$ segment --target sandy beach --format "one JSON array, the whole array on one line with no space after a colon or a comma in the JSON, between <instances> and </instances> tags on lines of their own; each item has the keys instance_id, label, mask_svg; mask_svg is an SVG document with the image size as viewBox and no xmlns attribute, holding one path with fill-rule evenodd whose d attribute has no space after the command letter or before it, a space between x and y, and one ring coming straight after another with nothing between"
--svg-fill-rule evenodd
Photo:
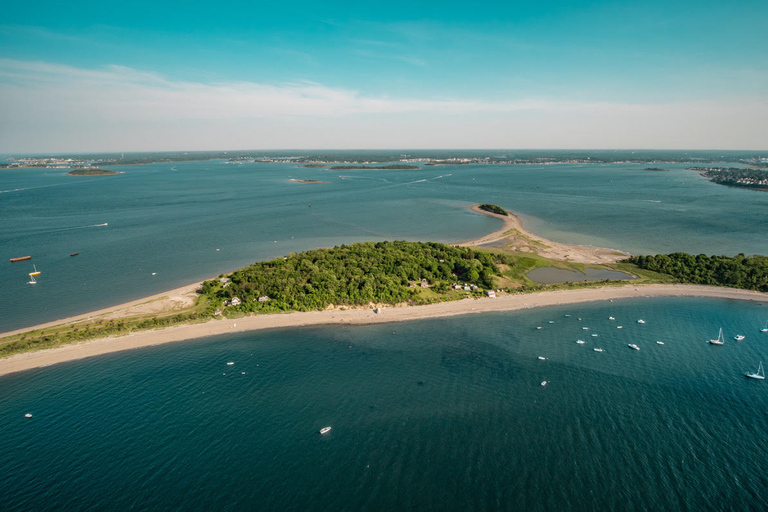
<instances>
[{"instance_id":1,"label":"sandy beach","mask_svg":"<svg viewBox=\"0 0 768 512\"><path fill-rule=\"evenodd\" d=\"M118 337L108 337L46 350L15 355L5 359L0 359L0 375L17 372L98 355L173 342L226 334L277 328L316 325L349 324L356 325L413 320L490 312L510 311L538 307L627 298L672 296L677 297L708 297L768 302L768 294L727 288L687 285L626 285L622 286L543 292L520 295L504 295L497 298L467 299L458 301L422 306L409 306L382 308L378 314L372 309L356 309L290 313L253 316L235 319L219 319L200 324L188 324L156 330L138 332Z\"/></svg>"},{"instance_id":2,"label":"sandy beach","mask_svg":"<svg viewBox=\"0 0 768 512\"><path fill-rule=\"evenodd\" d=\"M379 313L374 312L374 306L251 316L235 319L217 318L204 323L180 325L161 329L136 332L125 335L100 338L50 349L19 354L0 360L0 375L7 374L98 355L167 343L232 333L298 326L344 324L364 324L406 321L487 312L511 311L528 308L623 298L672 296L687 297L711 297L768 302L768 294L728 288L687 285L640 285L630 284L622 286L540 292L531 294L501 295L495 299L475 298L422 306L390 306L379 309ZM597 264L614 262L625 257L627 253L605 248L561 244L539 237L526 230L519 218L512 214L504 216L480 210L477 204L470 208L476 213L495 217L505 222L501 229L477 239L456 244L460 246L480 246L494 242L503 241L516 251L533 252L546 257L573 262ZM197 289L201 283L195 283L186 286L116 306L39 325L0 334L1 337L38 329L83 322L160 314L184 309L194 304Z\"/></svg>"},{"instance_id":3,"label":"sandy beach","mask_svg":"<svg viewBox=\"0 0 768 512\"><path fill-rule=\"evenodd\" d=\"M506 216L482 210L477 203L469 208L474 212L496 218L504 222L504 226L499 230L477 239L456 244L460 246L480 246L492 243L501 243L514 251L534 253L545 257L574 263L597 264L614 263L629 256L629 254L615 249L576 245L570 245L552 241L536 235L525 229L522 222L518 217L511 213Z\"/></svg>"}]
</instances>

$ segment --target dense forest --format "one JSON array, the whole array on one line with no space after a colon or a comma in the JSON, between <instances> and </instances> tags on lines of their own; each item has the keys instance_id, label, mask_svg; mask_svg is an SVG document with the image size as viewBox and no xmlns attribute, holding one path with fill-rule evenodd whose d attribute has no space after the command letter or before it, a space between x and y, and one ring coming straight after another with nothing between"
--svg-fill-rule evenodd
<instances>
[{"instance_id":1,"label":"dense forest","mask_svg":"<svg viewBox=\"0 0 768 512\"><path fill-rule=\"evenodd\" d=\"M768 257L759 255L751 256L738 255L733 257L723 256L692 255L678 252L667 255L645 256L633 256L624 261L632 263L641 268L671 275L686 283L709 285L717 285L768 292Z\"/></svg>"},{"instance_id":2,"label":"dense forest","mask_svg":"<svg viewBox=\"0 0 768 512\"><path fill-rule=\"evenodd\" d=\"M423 290L422 281L433 291L439 293L447 292L451 284L459 281L485 288L493 288L496 276L500 274L498 264L512 264L508 256L434 243L396 241L392 242L369 242L331 248L307 251L266 262L259 262L234 272L224 284L220 280L206 281L201 291L210 298L211 307L219 307L236 296L241 302L230 307L243 312L262 311L313 310L325 308L329 305L364 305L372 302L392 304L416 300Z\"/></svg>"}]
</instances>

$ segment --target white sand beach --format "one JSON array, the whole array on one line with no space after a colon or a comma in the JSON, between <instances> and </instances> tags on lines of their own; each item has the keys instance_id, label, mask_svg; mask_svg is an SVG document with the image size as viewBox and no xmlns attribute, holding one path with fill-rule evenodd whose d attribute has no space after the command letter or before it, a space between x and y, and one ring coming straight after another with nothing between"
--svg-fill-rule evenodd
<instances>
[{"instance_id":1,"label":"white sand beach","mask_svg":"<svg viewBox=\"0 0 768 512\"><path fill-rule=\"evenodd\" d=\"M356 325L413 320L490 312L511 311L537 307L626 298L671 296L676 297L709 297L768 302L768 294L727 288L687 285L623 285L623 286L554 291L515 295L503 295L497 298L467 299L451 302L420 306L386 307L377 313L372 309L353 309L262 315L234 319L219 319L200 324L189 324L154 330L137 332L122 336L101 338L51 349L19 354L0 360L0 375L12 373L98 355L173 342L226 334L277 328L316 325L349 324Z\"/></svg>"}]
</instances>

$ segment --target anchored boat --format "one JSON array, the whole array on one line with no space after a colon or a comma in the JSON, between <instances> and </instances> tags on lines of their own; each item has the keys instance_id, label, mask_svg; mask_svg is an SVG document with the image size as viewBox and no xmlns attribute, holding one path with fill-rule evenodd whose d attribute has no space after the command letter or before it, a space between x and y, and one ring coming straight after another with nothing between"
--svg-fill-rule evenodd
<instances>
[{"instance_id":1,"label":"anchored boat","mask_svg":"<svg viewBox=\"0 0 768 512\"><path fill-rule=\"evenodd\" d=\"M744 373L746 377L760 380L764 380L765 379L765 375L763 365L762 361L761 363L760 361L759 366L757 372L753 373L748 373L750 372Z\"/></svg>"}]
</instances>

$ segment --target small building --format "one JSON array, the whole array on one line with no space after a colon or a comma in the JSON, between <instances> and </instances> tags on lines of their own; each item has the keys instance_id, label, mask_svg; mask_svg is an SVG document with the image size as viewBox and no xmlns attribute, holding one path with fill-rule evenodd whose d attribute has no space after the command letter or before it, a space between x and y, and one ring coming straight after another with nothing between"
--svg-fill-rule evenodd
<instances>
[{"instance_id":1,"label":"small building","mask_svg":"<svg viewBox=\"0 0 768 512\"><path fill-rule=\"evenodd\" d=\"M468 285L464 285L463 290L466 291L470 291L470 286Z\"/></svg>"},{"instance_id":2,"label":"small building","mask_svg":"<svg viewBox=\"0 0 768 512\"><path fill-rule=\"evenodd\" d=\"M421 287L423 288L427 288L429 285L427 280L426 279L422 279L421 282Z\"/></svg>"},{"instance_id":3,"label":"small building","mask_svg":"<svg viewBox=\"0 0 768 512\"><path fill-rule=\"evenodd\" d=\"M227 283L231 280L228 278L222 278L218 280L220 281L218 282L223 283Z\"/></svg>"},{"instance_id":4,"label":"small building","mask_svg":"<svg viewBox=\"0 0 768 512\"><path fill-rule=\"evenodd\" d=\"M458 284L454 284L453 286L454 290L460 290L462 289L462 285Z\"/></svg>"},{"instance_id":5,"label":"small building","mask_svg":"<svg viewBox=\"0 0 768 512\"><path fill-rule=\"evenodd\" d=\"M489 298L496 298L496 294L495 291L491 290L490 290L486 292L486 293Z\"/></svg>"},{"instance_id":6,"label":"small building","mask_svg":"<svg viewBox=\"0 0 768 512\"><path fill-rule=\"evenodd\" d=\"M234 306L240 305L242 301L237 297L233 297L230 302L231 305Z\"/></svg>"},{"instance_id":7,"label":"small building","mask_svg":"<svg viewBox=\"0 0 768 512\"><path fill-rule=\"evenodd\" d=\"M470 287L471 291L478 291L478 289L479 289L477 285L473 284L471 284Z\"/></svg>"},{"instance_id":8,"label":"small building","mask_svg":"<svg viewBox=\"0 0 768 512\"><path fill-rule=\"evenodd\" d=\"M267 295L263 295L258 297L258 302L265 302L269 301L269 297Z\"/></svg>"}]
</instances>

